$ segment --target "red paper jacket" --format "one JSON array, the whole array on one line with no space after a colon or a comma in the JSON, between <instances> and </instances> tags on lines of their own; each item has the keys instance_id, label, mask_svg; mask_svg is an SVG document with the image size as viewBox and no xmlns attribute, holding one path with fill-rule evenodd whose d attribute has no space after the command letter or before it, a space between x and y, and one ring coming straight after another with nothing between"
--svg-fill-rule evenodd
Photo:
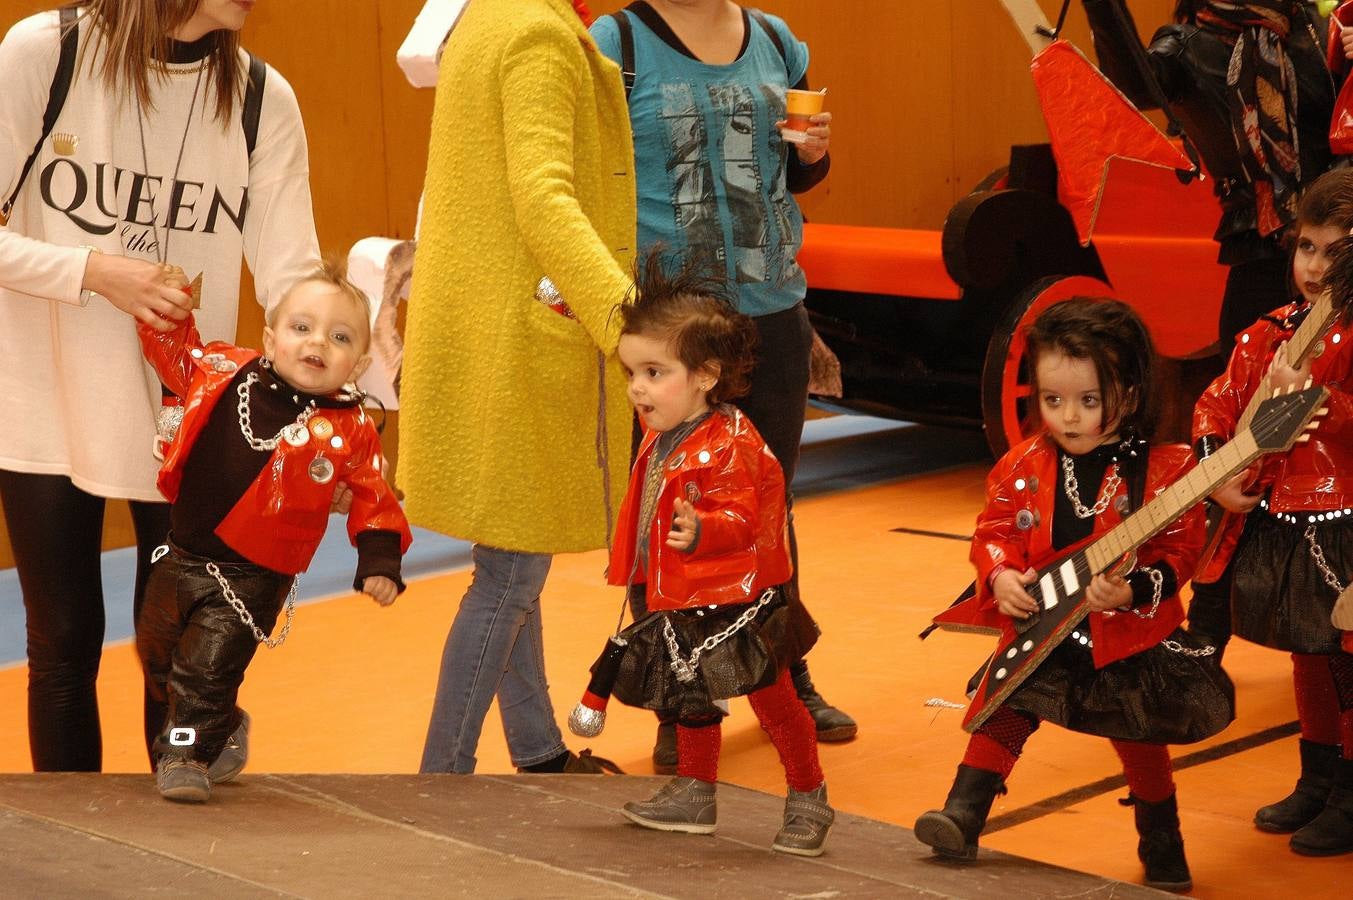
<instances>
[{"instance_id":1,"label":"red paper jacket","mask_svg":"<svg viewBox=\"0 0 1353 900\"><path fill-rule=\"evenodd\" d=\"M763 589L787 582L793 573L788 546L784 477L779 464L747 417L733 406L724 405L717 408L666 458L663 481L649 531L647 571L632 572L636 564L638 519L646 470L658 433L648 431L641 446L619 514L618 527L611 552L607 578L610 584L647 583L647 602L650 609L663 610L744 603L754 600ZM678 551L666 546L677 496L692 502L699 520L699 536L693 552Z\"/></svg>"},{"instance_id":2,"label":"red paper jacket","mask_svg":"<svg viewBox=\"0 0 1353 900\"><path fill-rule=\"evenodd\" d=\"M1006 565L1020 572L1048 563L1058 555L1052 548L1052 518L1056 492L1062 489L1057 447L1045 433L1025 441L1008 451L988 475L985 506L977 520L970 557L977 570L978 598L985 607L996 610L989 579L996 566ZM1097 668L1150 648L1168 636L1184 619L1184 609L1177 593L1164 599L1153 618L1144 618L1126 611L1091 612L1088 616ZM1181 585L1190 579L1205 540L1205 519L1201 505L1195 506L1138 549L1138 564L1168 562ZM1145 501L1160 494L1194 465L1191 451L1182 444L1152 447L1148 463ZM1093 535L1101 535L1122 521L1116 498L1095 520ZM1082 497L1098 498L1103 484L1079 486ZM1027 530L1017 527L1020 520L1032 524ZM1117 495L1128 493L1126 478Z\"/></svg>"},{"instance_id":3,"label":"red paper jacket","mask_svg":"<svg viewBox=\"0 0 1353 900\"><path fill-rule=\"evenodd\" d=\"M347 483L353 494L347 529L354 546L358 534L366 530L390 531L401 535L401 553L406 552L413 539L403 512L382 474L382 452L375 426L359 405L351 408L322 408L315 418L324 417L332 426L333 434L321 440L308 429L306 442L299 447L280 439L270 462L214 531L227 546L255 564L287 575L305 571L326 529L334 491L339 481ZM238 369L261 355L256 351L217 341L204 347L190 315L178 328L164 334L138 324L143 351L167 387L185 399L184 418L172 443L168 445L158 481L160 491L170 503L176 499L185 463L198 436L218 401L236 402L231 383ZM334 476L322 485L309 477L309 465L322 454L334 465Z\"/></svg>"},{"instance_id":4,"label":"red paper jacket","mask_svg":"<svg viewBox=\"0 0 1353 900\"><path fill-rule=\"evenodd\" d=\"M1353 369L1353 330L1336 323L1323 336L1324 351L1311 362L1312 383L1329 388L1328 412L1305 444L1296 444L1289 452L1264 458L1258 488L1271 488L1269 503L1274 512L1338 509L1353 506ZM1302 302L1277 309L1269 316L1285 324L1279 326L1265 317L1240 334L1225 372L1206 389L1195 408L1193 424L1194 440L1213 434L1227 441L1234 435L1235 425L1266 372L1279 344L1292 336L1296 326L1288 323L1288 317L1306 306Z\"/></svg>"}]
</instances>

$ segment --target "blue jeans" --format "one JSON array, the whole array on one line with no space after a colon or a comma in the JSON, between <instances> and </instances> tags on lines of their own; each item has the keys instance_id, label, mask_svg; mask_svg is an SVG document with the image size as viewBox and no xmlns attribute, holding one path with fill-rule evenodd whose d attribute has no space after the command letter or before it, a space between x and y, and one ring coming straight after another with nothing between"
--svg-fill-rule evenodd
<instances>
[{"instance_id":1,"label":"blue jeans","mask_svg":"<svg viewBox=\"0 0 1353 900\"><path fill-rule=\"evenodd\" d=\"M475 754L484 718L496 694L511 759L518 768L542 763L566 751L555 719L544 670L540 596L553 556L506 550L476 544L472 551L475 572L461 603L446 642L420 772L473 774L476 764Z\"/></svg>"}]
</instances>

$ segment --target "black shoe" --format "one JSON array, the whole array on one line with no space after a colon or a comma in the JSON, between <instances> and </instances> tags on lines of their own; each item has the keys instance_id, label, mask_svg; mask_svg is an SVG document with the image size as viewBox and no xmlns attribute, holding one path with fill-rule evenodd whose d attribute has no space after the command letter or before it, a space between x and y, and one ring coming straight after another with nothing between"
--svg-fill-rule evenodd
<instances>
[{"instance_id":1,"label":"black shoe","mask_svg":"<svg viewBox=\"0 0 1353 900\"><path fill-rule=\"evenodd\" d=\"M1192 886L1191 874L1187 865L1178 815L1176 795L1172 795L1164 800L1156 803L1149 803L1135 796L1129 796L1128 800L1119 802L1134 806L1136 828L1139 835L1138 855L1145 868L1144 884L1157 889L1174 892L1189 891Z\"/></svg>"},{"instance_id":2,"label":"black shoe","mask_svg":"<svg viewBox=\"0 0 1353 900\"><path fill-rule=\"evenodd\" d=\"M658 727L655 744L652 753L652 761L655 774L670 775L676 774L678 759L677 737L676 722L668 723L660 722Z\"/></svg>"},{"instance_id":3,"label":"black shoe","mask_svg":"<svg viewBox=\"0 0 1353 900\"><path fill-rule=\"evenodd\" d=\"M936 855L963 861L973 861L977 855L979 835L984 827L995 797L1006 792L1002 777L995 772L960 764L943 810L932 810L919 817L913 828L917 840L932 847Z\"/></svg>"},{"instance_id":4,"label":"black shoe","mask_svg":"<svg viewBox=\"0 0 1353 900\"><path fill-rule=\"evenodd\" d=\"M844 742L853 739L857 734L858 726L854 719L841 710L828 704L817 691L812 681L806 662L801 660L789 667L796 692L814 720L817 740L821 742Z\"/></svg>"},{"instance_id":5,"label":"black shoe","mask_svg":"<svg viewBox=\"0 0 1353 900\"><path fill-rule=\"evenodd\" d=\"M1324 809L1332 788L1334 772L1340 757L1339 748L1333 745L1320 744L1300 739L1299 744L1301 773L1293 792L1284 799L1259 809L1254 816L1254 823L1260 830L1271 833L1289 834L1312 822Z\"/></svg>"},{"instance_id":6,"label":"black shoe","mask_svg":"<svg viewBox=\"0 0 1353 900\"><path fill-rule=\"evenodd\" d=\"M586 749L576 754L570 751L563 767L563 774L595 774L600 775L609 774L624 775L623 770L615 763L609 759L593 755L590 749Z\"/></svg>"},{"instance_id":7,"label":"black shoe","mask_svg":"<svg viewBox=\"0 0 1353 900\"><path fill-rule=\"evenodd\" d=\"M1312 821L1294 833L1290 840L1290 849L1299 854L1309 856L1332 856L1353 852L1353 760L1339 759L1336 764L1333 785L1324 808Z\"/></svg>"}]
</instances>

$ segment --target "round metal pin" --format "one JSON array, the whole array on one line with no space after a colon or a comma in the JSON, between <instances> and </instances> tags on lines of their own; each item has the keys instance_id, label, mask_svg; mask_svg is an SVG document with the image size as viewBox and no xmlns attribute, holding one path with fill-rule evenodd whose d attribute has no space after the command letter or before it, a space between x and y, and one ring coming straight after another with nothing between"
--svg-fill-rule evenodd
<instances>
[{"instance_id":1,"label":"round metal pin","mask_svg":"<svg viewBox=\"0 0 1353 900\"><path fill-rule=\"evenodd\" d=\"M310 464L308 468L309 475L314 482L321 484L327 484L334 476L334 465L326 458L321 456L314 459Z\"/></svg>"},{"instance_id":2,"label":"round metal pin","mask_svg":"<svg viewBox=\"0 0 1353 900\"><path fill-rule=\"evenodd\" d=\"M1114 502L1114 508L1120 516L1125 516L1129 511L1130 501L1126 494L1118 496Z\"/></svg>"},{"instance_id":3,"label":"round metal pin","mask_svg":"<svg viewBox=\"0 0 1353 900\"><path fill-rule=\"evenodd\" d=\"M314 437L320 440L327 440L333 433L334 429L332 424L325 417L314 417L309 424L310 430Z\"/></svg>"},{"instance_id":4,"label":"round metal pin","mask_svg":"<svg viewBox=\"0 0 1353 900\"><path fill-rule=\"evenodd\" d=\"M1034 515L1029 509L1022 509L1017 512L1015 519L1015 523L1017 528L1022 531L1030 530L1034 524Z\"/></svg>"},{"instance_id":5,"label":"round metal pin","mask_svg":"<svg viewBox=\"0 0 1353 900\"><path fill-rule=\"evenodd\" d=\"M282 429L282 437L289 444L296 447L304 446L309 441L309 433L305 426L295 423L293 423Z\"/></svg>"},{"instance_id":6,"label":"round metal pin","mask_svg":"<svg viewBox=\"0 0 1353 900\"><path fill-rule=\"evenodd\" d=\"M238 365L234 361L226 359L222 359L212 364L213 370L220 374L231 374L237 371Z\"/></svg>"}]
</instances>

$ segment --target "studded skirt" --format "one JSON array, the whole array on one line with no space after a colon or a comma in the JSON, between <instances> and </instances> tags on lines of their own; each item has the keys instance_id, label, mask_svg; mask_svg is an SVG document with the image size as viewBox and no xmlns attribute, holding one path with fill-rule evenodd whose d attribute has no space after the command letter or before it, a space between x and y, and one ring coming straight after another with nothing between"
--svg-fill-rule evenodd
<instances>
[{"instance_id":1,"label":"studded skirt","mask_svg":"<svg viewBox=\"0 0 1353 900\"><path fill-rule=\"evenodd\" d=\"M674 669L663 622L669 623L682 660L690 660L693 649L731 626L755 604L740 604L691 610L653 612L622 632L629 641L619 669L612 695L628 705L651 709L676 719L705 719L722 715L713 701L749 694L773 684L784 669L804 656L817 640L819 629L802 604L777 587L772 598L750 621L712 649L702 651L690 681L681 680Z\"/></svg>"},{"instance_id":2,"label":"studded skirt","mask_svg":"<svg viewBox=\"0 0 1353 900\"><path fill-rule=\"evenodd\" d=\"M1235 717L1234 687L1223 669L1207 657L1197 655L1204 647L1179 628L1167 640L1151 648L1097 669L1089 647L1070 637L1063 641L1005 702L1009 708L1074 731L1118 740L1168 744L1188 744L1221 732ZM1166 644L1173 643L1180 649L1170 649Z\"/></svg>"},{"instance_id":3,"label":"studded skirt","mask_svg":"<svg viewBox=\"0 0 1353 900\"><path fill-rule=\"evenodd\" d=\"M1340 650L1342 633L1331 624L1330 618L1338 593L1327 583L1314 558L1305 534L1308 524L1303 513L1295 524L1280 520L1260 509L1249 515L1235 558L1231 598L1234 635L1273 649L1304 654L1329 654ZM1345 517L1314 524L1314 536L1331 571L1345 587L1353 577L1353 521Z\"/></svg>"}]
</instances>

